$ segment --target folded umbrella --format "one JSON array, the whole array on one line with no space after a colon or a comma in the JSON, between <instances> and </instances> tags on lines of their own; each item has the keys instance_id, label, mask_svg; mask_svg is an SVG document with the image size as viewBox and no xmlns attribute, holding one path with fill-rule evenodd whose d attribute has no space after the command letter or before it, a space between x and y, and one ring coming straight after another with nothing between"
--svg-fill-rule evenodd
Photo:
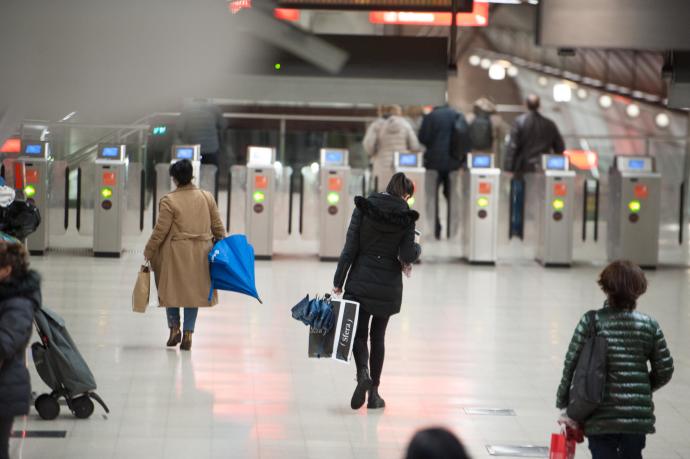
<instances>
[{"instance_id":1,"label":"folded umbrella","mask_svg":"<svg viewBox=\"0 0 690 459\"><path fill-rule=\"evenodd\" d=\"M212 298L214 290L225 290L245 294L257 299L262 304L255 285L254 254L254 249L248 242L245 235L233 235L216 243L208 256L210 265L211 285L209 296L209 302Z\"/></svg>"}]
</instances>

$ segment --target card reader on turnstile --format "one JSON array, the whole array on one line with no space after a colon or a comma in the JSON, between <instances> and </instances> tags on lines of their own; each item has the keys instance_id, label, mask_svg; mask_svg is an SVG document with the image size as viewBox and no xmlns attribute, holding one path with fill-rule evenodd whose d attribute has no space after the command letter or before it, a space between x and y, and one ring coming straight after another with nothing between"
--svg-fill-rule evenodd
<instances>
[{"instance_id":1,"label":"card reader on turnstile","mask_svg":"<svg viewBox=\"0 0 690 459\"><path fill-rule=\"evenodd\" d=\"M540 173L537 178L539 215L539 237L537 249L537 259L543 266L568 266L572 265L573 243L573 224L575 201L575 172L570 170L568 157L561 155L543 155Z\"/></svg>"},{"instance_id":2,"label":"card reader on turnstile","mask_svg":"<svg viewBox=\"0 0 690 459\"><path fill-rule=\"evenodd\" d=\"M464 174L463 185L464 214L463 223L463 234L464 256L470 263L485 264L495 264L497 257L497 242L500 174L500 170L494 166L494 154L468 154L467 169Z\"/></svg>"},{"instance_id":3,"label":"card reader on turnstile","mask_svg":"<svg viewBox=\"0 0 690 459\"><path fill-rule=\"evenodd\" d=\"M615 156L613 164L609 172L609 213L607 247L609 260L626 259L646 268L655 268L658 262L659 241L661 174L657 172L654 158L645 156Z\"/></svg>"},{"instance_id":4,"label":"card reader on turnstile","mask_svg":"<svg viewBox=\"0 0 690 459\"><path fill-rule=\"evenodd\" d=\"M348 211L350 202L349 191L350 168L349 163L349 152L345 149L320 149L320 176L319 223L320 227L319 236L320 241L319 248L319 256L321 260L337 260L344 246L350 215Z\"/></svg>"},{"instance_id":5,"label":"card reader on turnstile","mask_svg":"<svg viewBox=\"0 0 690 459\"><path fill-rule=\"evenodd\" d=\"M49 142L23 140L21 152L15 164L14 177L14 188L23 193L25 199L37 207L41 217L41 222L36 231L27 237L26 244L29 251L32 255L43 255L48 248L49 228L49 217L50 171L52 160Z\"/></svg>"},{"instance_id":6,"label":"card reader on turnstile","mask_svg":"<svg viewBox=\"0 0 690 459\"><path fill-rule=\"evenodd\" d=\"M126 211L126 182L128 159L125 145L117 144L102 144L98 146L97 158L95 162L95 189L97 194L94 198L94 222L93 247L94 255L98 257L120 257L122 250L123 225Z\"/></svg>"},{"instance_id":7,"label":"card reader on turnstile","mask_svg":"<svg viewBox=\"0 0 690 459\"><path fill-rule=\"evenodd\" d=\"M425 188L426 170L423 166L422 153L400 152L396 152L394 156L394 168L396 173L401 172L405 174L413 183L414 187L414 194L408 201L409 208L419 213L419 218L416 223L416 228L423 235L430 229L423 227L426 220L426 212L427 198L425 195ZM384 192L388 184L379 185L380 189Z\"/></svg>"},{"instance_id":8,"label":"card reader on turnstile","mask_svg":"<svg viewBox=\"0 0 690 459\"><path fill-rule=\"evenodd\" d=\"M274 208L276 189L275 183L276 177L274 166L276 155L275 149L271 147L249 146L248 150L246 208L246 232L249 242L253 245L256 259L271 259L273 251Z\"/></svg>"},{"instance_id":9,"label":"card reader on turnstile","mask_svg":"<svg viewBox=\"0 0 690 459\"><path fill-rule=\"evenodd\" d=\"M200 145L172 145L171 164L175 163L182 160L188 160L192 163L193 171L193 176L192 183L198 187L200 183L201 167L200 156L201 158L200 149ZM175 189L174 183L171 182L171 189Z\"/></svg>"}]
</instances>

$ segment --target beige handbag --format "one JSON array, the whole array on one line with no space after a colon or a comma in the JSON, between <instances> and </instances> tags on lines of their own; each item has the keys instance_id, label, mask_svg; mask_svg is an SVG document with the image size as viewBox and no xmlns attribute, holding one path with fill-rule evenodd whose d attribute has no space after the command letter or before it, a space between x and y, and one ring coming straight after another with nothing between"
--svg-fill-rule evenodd
<instances>
[{"instance_id":1,"label":"beige handbag","mask_svg":"<svg viewBox=\"0 0 690 459\"><path fill-rule=\"evenodd\" d=\"M139 313L144 313L149 303L150 291L150 267L148 263L141 266L139 273L138 273L132 296L132 311Z\"/></svg>"}]
</instances>

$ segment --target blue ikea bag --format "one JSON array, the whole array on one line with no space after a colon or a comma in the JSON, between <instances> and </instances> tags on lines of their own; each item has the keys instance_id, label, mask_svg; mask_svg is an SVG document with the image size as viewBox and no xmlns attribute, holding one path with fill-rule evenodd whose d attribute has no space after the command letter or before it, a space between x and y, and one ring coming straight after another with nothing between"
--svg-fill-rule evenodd
<instances>
[{"instance_id":1,"label":"blue ikea bag","mask_svg":"<svg viewBox=\"0 0 690 459\"><path fill-rule=\"evenodd\" d=\"M220 290L230 291L245 294L257 299L261 304L262 302L257 292L255 284L254 249L248 242L245 235L233 235L216 243L208 256L210 266L211 288L209 294L209 302L213 297L213 290Z\"/></svg>"}]
</instances>

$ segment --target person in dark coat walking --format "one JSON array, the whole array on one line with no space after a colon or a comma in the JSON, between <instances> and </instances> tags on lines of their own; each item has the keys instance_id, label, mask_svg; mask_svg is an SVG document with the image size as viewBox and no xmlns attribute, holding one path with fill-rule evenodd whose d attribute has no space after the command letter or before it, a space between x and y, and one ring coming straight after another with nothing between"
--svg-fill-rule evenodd
<instances>
[{"instance_id":1,"label":"person in dark coat walking","mask_svg":"<svg viewBox=\"0 0 690 459\"><path fill-rule=\"evenodd\" d=\"M595 313L595 327L597 335L605 338L608 344L606 383L602 402L584 423L584 433L588 438L592 459L641 459L647 435L655 432L655 420L652 394L670 381L674 370L673 360L660 326L653 318L635 310L638 298L646 291L647 283L644 273L638 266L628 261L614 261L602 271L598 283L608 298L604 306ZM590 321L586 313L581 319L575 331L566 355L561 383L557 392L557 408L566 409L569 403L569 393L576 366L587 338ZM575 423L564 415L563 421L568 424Z\"/></svg>"},{"instance_id":2,"label":"person in dark coat walking","mask_svg":"<svg viewBox=\"0 0 690 459\"><path fill-rule=\"evenodd\" d=\"M417 212L408 208L407 200L414 194L414 184L402 173L396 173L389 182L385 193L376 193L367 198L355 197L355 207L347 233L345 246L341 254L334 278L334 293L339 294L345 289L344 299L360 302L359 318L353 346L353 352L357 367L357 385L351 400L351 409L359 409L364 403L368 391L368 409L384 408L385 403L378 393L385 352L385 333L390 316L400 312L403 292L402 273L403 265L415 262L421 254L421 248L415 240L415 223L419 216ZM369 337L371 341L371 355L366 343ZM368 325L371 319L371 331Z\"/></svg>"},{"instance_id":3,"label":"person in dark coat walking","mask_svg":"<svg viewBox=\"0 0 690 459\"><path fill-rule=\"evenodd\" d=\"M435 108L423 118L418 137L420 142L427 148L424 154L424 165L426 169L438 172L436 191L431 198L435 204L435 237L439 240L441 233L441 227L439 215L438 194L438 188L442 187L444 197L449 205L450 193L450 173L462 167L462 159L451 152L454 132L457 119L463 115L446 104Z\"/></svg>"},{"instance_id":4,"label":"person in dark coat walking","mask_svg":"<svg viewBox=\"0 0 690 459\"><path fill-rule=\"evenodd\" d=\"M201 151L201 160L202 164L208 164L219 165L219 156L223 151L225 143L225 136L226 124L220 108L203 100L194 100L191 104L184 109L180 116L177 127L177 133L179 138L183 143L192 144L199 144Z\"/></svg>"},{"instance_id":5,"label":"person in dark coat walking","mask_svg":"<svg viewBox=\"0 0 690 459\"><path fill-rule=\"evenodd\" d=\"M0 459L9 459L9 441L14 417L28 414L31 401L30 377L25 362L25 351L31 336L35 308L41 306L40 277L36 272L29 270L28 256L24 247L19 244L0 241Z\"/></svg>"}]
</instances>

